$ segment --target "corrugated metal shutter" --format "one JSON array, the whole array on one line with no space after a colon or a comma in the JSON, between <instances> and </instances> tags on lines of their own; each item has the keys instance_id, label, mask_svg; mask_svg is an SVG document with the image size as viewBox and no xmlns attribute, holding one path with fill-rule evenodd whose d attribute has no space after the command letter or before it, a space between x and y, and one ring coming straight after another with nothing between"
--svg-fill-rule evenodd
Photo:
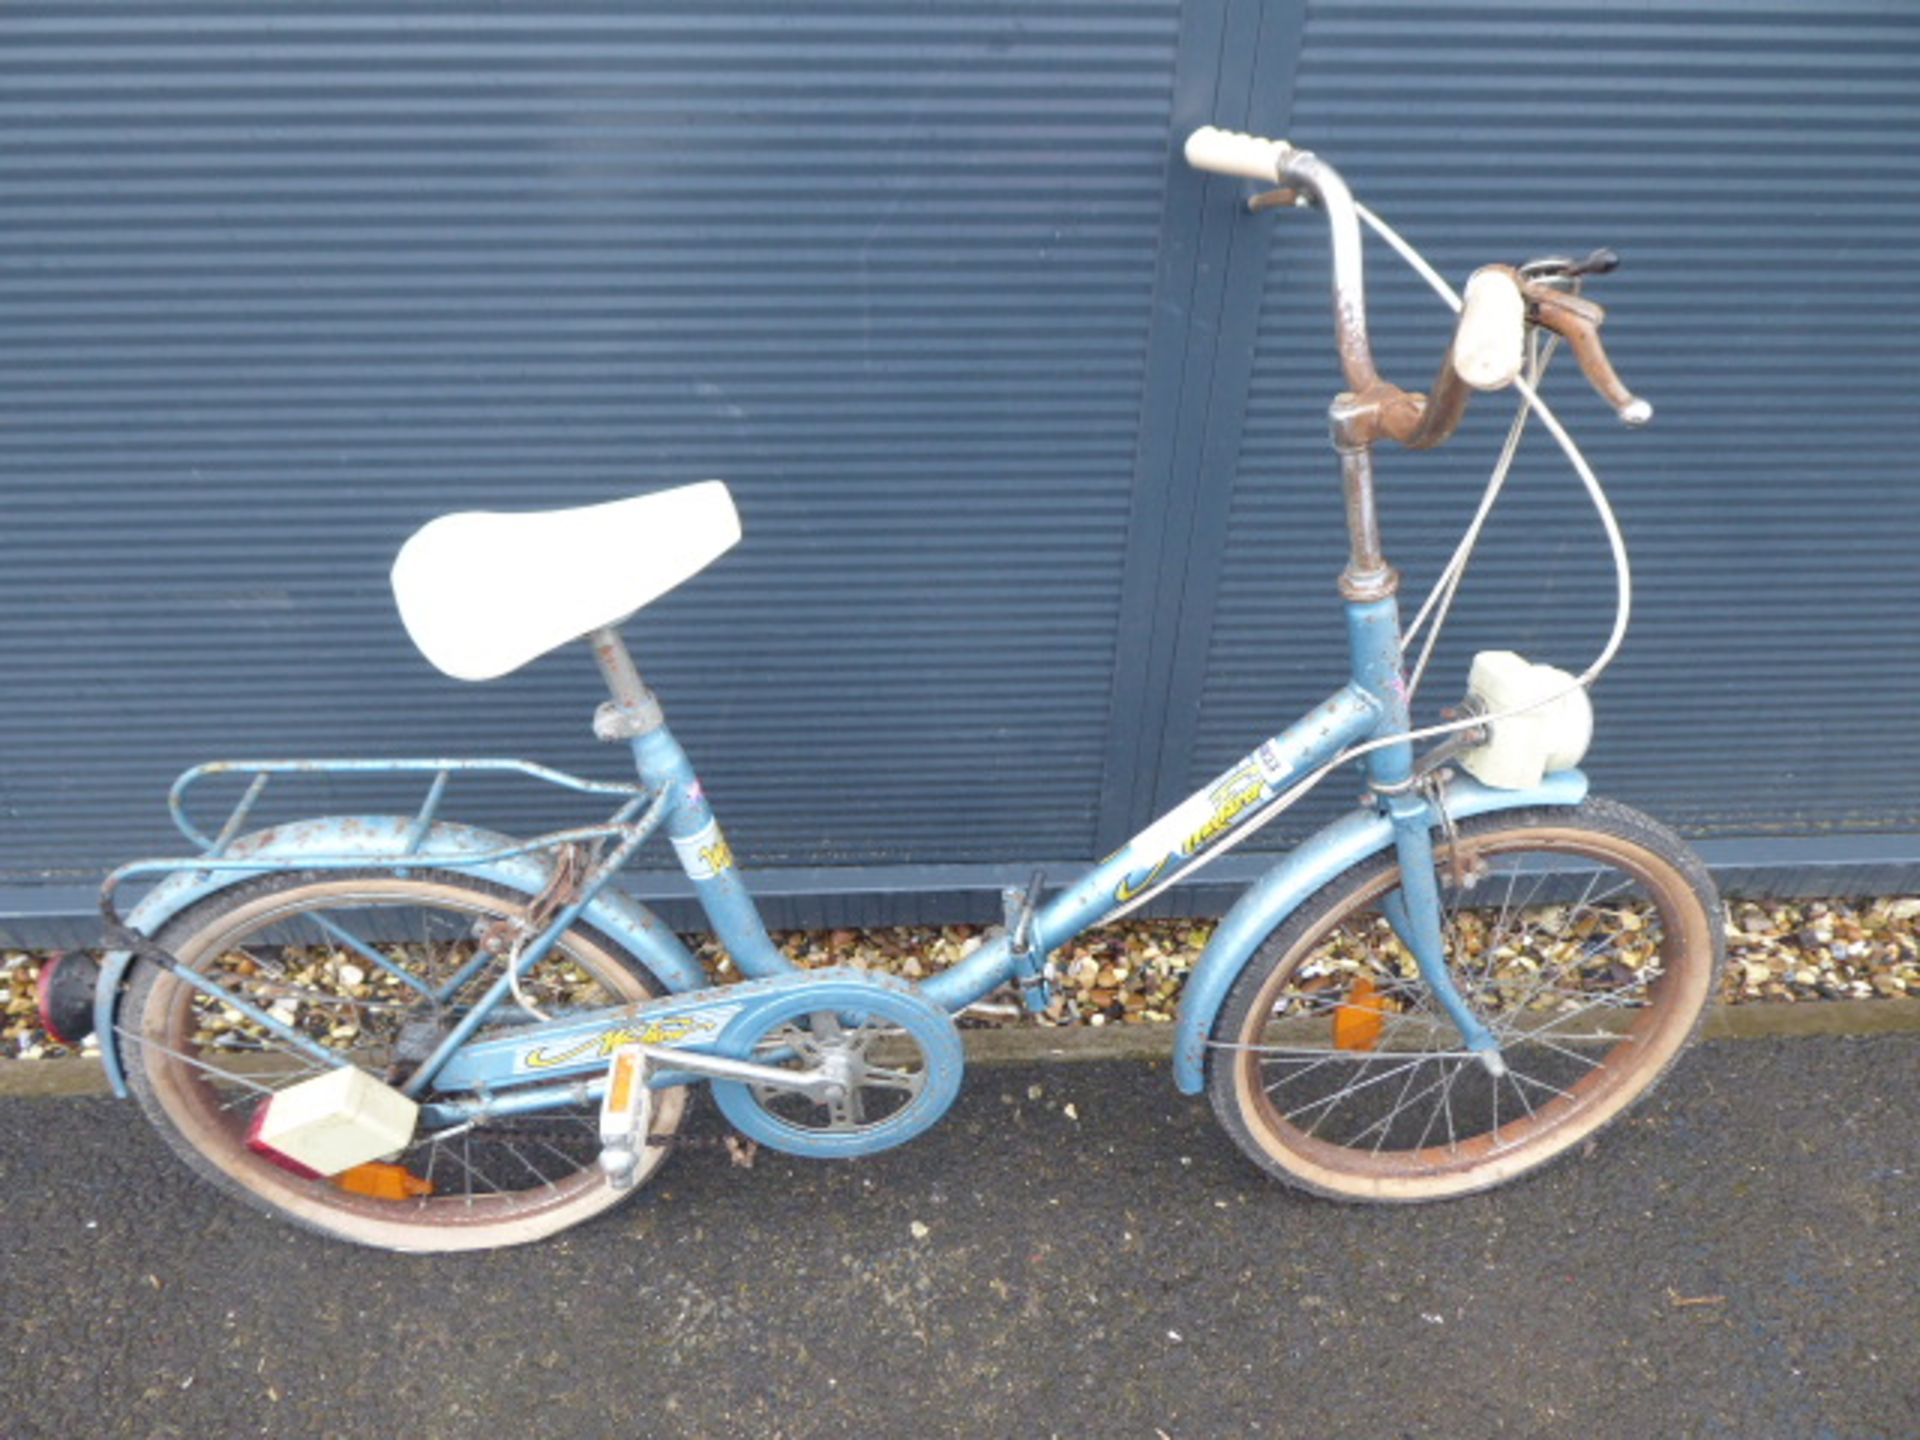
<instances>
[{"instance_id":1,"label":"corrugated metal shutter","mask_svg":"<svg viewBox=\"0 0 1920 1440\"><path fill-rule=\"evenodd\" d=\"M1040 862L1088 859L1338 683L1345 667L1332 584L1343 540L1322 410L1332 390L1323 237L1312 217L1237 215L1238 186L1181 171L1174 140L1201 120L1284 130L1325 153L1446 269L1606 242L1628 261L1600 290L1622 372L1660 408L1646 435L1620 433L1565 367L1553 387L1611 483L1636 552L1639 610L1628 652L1599 694L1598 784L1723 843L1732 867L1790 864L1754 836L1834 837L1859 876L1920 830L1916 541L1912 236L1920 219L1920 17L1907 6L1313 4L1298 0L1067 0L1013 4L843 0L824 6L322 7L8 6L0 19L0 473L10 505L0 585L0 890L96 876L111 861L172 844L159 799L174 770L216 753L513 753L612 776L622 761L586 737L597 685L582 654L479 688L441 680L411 653L389 609L384 567L411 527L450 507L576 504L719 473L737 487L748 544L633 625L635 645L751 866L786 865L789 892L933 889L929 915ZM1428 701L1450 699L1471 650L1496 643L1577 665L1605 632L1609 572L1575 485L1536 440L1473 573ZM1503 421L1489 406L1442 458L1382 456L1387 539L1417 595L1466 516ZM1390 374L1425 385L1445 318L1384 254L1375 264L1377 329ZM520 831L574 814L541 798L467 787L454 812ZM387 796L289 796L289 809L363 809ZM785 914L876 916L841 897ZM1351 797L1335 786L1275 841Z\"/></svg>"},{"instance_id":2,"label":"corrugated metal shutter","mask_svg":"<svg viewBox=\"0 0 1920 1440\"><path fill-rule=\"evenodd\" d=\"M9 492L4 634L5 876L85 873L172 841L160 801L172 772L209 754L507 752L616 775L625 760L586 736L598 684L583 650L478 689L439 679L408 648L385 593L385 565L411 527L447 508L576 504L717 474L736 487L747 545L629 627L636 649L751 862L996 858L1091 851L1163 182L1178 6L1171 0L913 6L855 3L528 7L28 7L0 11L0 438ZM455 812L517 829L561 818L551 804L468 789Z\"/></svg>"},{"instance_id":3,"label":"corrugated metal shutter","mask_svg":"<svg viewBox=\"0 0 1920 1440\"><path fill-rule=\"evenodd\" d=\"M1290 133L1340 165L1360 194L1458 280L1480 262L1614 246L1626 263L1589 293L1609 306L1608 344L1625 380L1658 409L1646 433L1623 432L1563 356L1549 389L1613 493L1636 563L1636 620L1624 655L1597 691L1598 737L1588 764L1598 786L1701 835L1920 829L1920 643L1920 506L1914 502L1920 356L1912 340L1920 207L1920 13L1909 7L1529 4L1473 7L1322 3L1310 7ZM1275 234L1192 765L1172 783L1196 783L1341 678L1345 656L1332 584L1343 544L1336 468L1325 446L1321 409L1336 384L1325 319L1325 242L1318 216L1280 216ZM1474 649L1506 646L1577 669L1597 651L1612 617L1611 567L1580 485L1545 436L1532 436L1493 524L1423 697L1431 708L1456 698ZM1435 457L1382 454L1380 471L1388 554L1404 571L1409 616L1470 513L1511 408L1483 403L1464 436ZM1446 317L1395 257L1377 245L1369 254L1377 340L1389 375L1424 388L1443 343ZM1274 828L1281 842L1353 798L1350 785Z\"/></svg>"}]
</instances>

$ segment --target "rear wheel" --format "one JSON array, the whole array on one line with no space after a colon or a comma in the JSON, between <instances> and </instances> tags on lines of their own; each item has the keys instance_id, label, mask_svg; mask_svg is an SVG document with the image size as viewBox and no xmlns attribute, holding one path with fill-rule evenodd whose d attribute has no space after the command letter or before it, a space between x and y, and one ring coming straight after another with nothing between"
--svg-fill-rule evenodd
<instances>
[{"instance_id":1,"label":"rear wheel","mask_svg":"<svg viewBox=\"0 0 1920 1440\"><path fill-rule=\"evenodd\" d=\"M1594 799L1576 808L1509 812L1466 822L1438 864L1449 970L1464 999L1498 1039L1507 1072L1492 1075L1433 1002L1385 914L1400 885L1391 851L1360 864L1328 885L1273 931L1236 982L1215 1024L1208 1068L1210 1098L1223 1126L1258 1164L1287 1183L1340 1199L1397 1202L1441 1199L1489 1188L1541 1166L1609 1124L1659 1080L1694 1033L1718 978L1724 947L1716 890L1697 858L1672 832L1625 806Z\"/></svg>"},{"instance_id":2,"label":"rear wheel","mask_svg":"<svg viewBox=\"0 0 1920 1440\"><path fill-rule=\"evenodd\" d=\"M411 1252L480 1249L533 1241L584 1220L622 1200L598 1171L598 1108L582 1105L434 1131L423 1126L398 1162L425 1193L394 1200L351 1192L331 1178L304 1179L247 1149L246 1130L257 1107L275 1091L323 1073L328 1067L159 967L143 964L120 1010L130 1087L167 1142L198 1172L229 1194L296 1224L357 1243ZM417 871L405 879L384 871L271 874L219 892L175 917L155 939L186 966L277 1015L347 1063L380 1078L418 1059L499 972L498 956L482 957L483 943L524 913L526 896L452 872ZM550 1016L651 998L660 988L634 957L603 935L576 924L523 980L526 999ZM663 1141L681 1124L686 1092L672 1088L657 1095L651 1135ZM531 1017L510 1002L492 1016L480 1035L503 1033ZM668 1153L664 1144L645 1148L637 1178L644 1183ZM429 999L469 966L474 975L450 998Z\"/></svg>"}]
</instances>

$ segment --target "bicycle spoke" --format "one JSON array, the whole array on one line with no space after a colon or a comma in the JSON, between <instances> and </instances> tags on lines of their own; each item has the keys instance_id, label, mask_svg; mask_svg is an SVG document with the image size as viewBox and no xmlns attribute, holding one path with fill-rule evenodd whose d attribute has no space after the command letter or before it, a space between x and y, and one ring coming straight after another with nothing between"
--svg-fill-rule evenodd
<instances>
[{"instance_id":1,"label":"bicycle spoke","mask_svg":"<svg viewBox=\"0 0 1920 1440\"><path fill-rule=\"evenodd\" d=\"M1420 1059L1342 1089L1329 1096L1308 1103L1286 1113L1284 1118L1290 1122L1296 1120L1300 1115L1324 1105L1337 1105L1356 1094L1399 1074L1405 1069L1423 1062L1426 1057ZM1323 1112L1321 1121L1327 1117Z\"/></svg>"},{"instance_id":2,"label":"bicycle spoke","mask_svg":"<svg viewBox=\"0 0 1920 1440\"><path fill-rule=\"evenodd\" d=\"M1524 1038L1535 1038L1556 1032L1558 1026L1598 1009L1615 1009L1624 1008L1624 1003L1612 996L1592 998L1573 1010L1559 1014L1544 1025L1524 1032ZM1623 989L1641 988L1649 982L1644 978Z\"/></svg>"},{"instance_id":3,"label":"bicycle spoke","mask_svg":"<svg viewBox=\"0 0 1920 1440\"><path fill-rule=\"evenodd\" d=\"M255 1094L270 1096L280 1088L258 1082L232 1071L222 1069L172 1047L123 1027L115 1027L122 1038L140 1046L149 1047L218 1079L243 1086ZM317 1065L312 1073L320 1073Z\"/></svg>"},{"instance_id":4,"label":"bicycle spoke","mask_svg":"<svg viewBox=\"0 0 1920 1440\"><path fill-rule=\"evenodd\" d=\"M1516 1090L1518 1090L1518 1083L1522 1080L1563 1098L1572 1099L1576 1098L1568 1091L1520 1071L1511 1068L1508 1073L1516 1081Z\"/></svg>"},{"instance_id":5,"label":"bicycle spoke","mask_svg":"<svg viewBox=\"0 0 1920 1440\"><path fill-rule=\"evenodd\" d=\"M549 1178L529 1161L512 1143L503 1137L499 1142L534 1178L551 1191L557 1188Z\"/></svg>"},{"instance_id":6,"label":"bicycle spoke","mask_svg":"<svg viewBox=\"0 0 1920 1440\"><path fill-rule=\"evenodd\" d=\"M1596 1068L1602 1065L1603 1061L1566 1048L1551 1041L1541 1040L1541 1044L1561 1055L1576 1061L1591 1068ZM1611 1040L1620 1038L1609 1036L1584 1037ZM1507 1049L1503 1044L1503 1051Z\"/></svg>"},{"instance_id":7,"label":"bicycle spoke","mask_svg":"<svg viewBox=\"0 0 1920 1440\"><path fill-rule=\"evenodd\" d=\"M1535 1118L1535 1112L1530 1100L1520 1085L1520 1080L1524 1077L1510 1064L1505 1078L1512 1081L1515 1093L1530 1119ZM1498 1083L1496 1080L1495 1089L1495 1094L1498 1095ZM1499 1128L1496 1123L1495 1130Z\"/></svg>"},{"instance_id":8,"label":"bicycle spoke","mask_svg":"<svg viewBox=\"0 0 1920 1440\"><path fill-rule=\"evenodd\" d=\"M1373 1148L1376 1155L1384 1144L1393 1122L1411 1103L1430 1091L1438 1082L1438 1078L1409 1100L1408 1093L1419 1074L1419 1070L1433 1057L1423 1056L1410 1071L1392 1107L1386 1114L1350 1139L1349 1144L1358 1144L1378 1128L1380 1135Z\"/></svg>"}]
</instances>

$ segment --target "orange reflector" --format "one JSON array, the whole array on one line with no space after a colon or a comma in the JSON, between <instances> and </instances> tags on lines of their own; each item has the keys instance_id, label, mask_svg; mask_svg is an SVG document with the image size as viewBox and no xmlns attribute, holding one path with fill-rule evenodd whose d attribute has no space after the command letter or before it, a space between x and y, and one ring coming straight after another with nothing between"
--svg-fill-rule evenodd
<instances>
[{"instance_id":1,"label":"orange reflector","mask_svg":"<svg viewBox=\"0 0 1920 1440\"><path fill-rule=\"evenodd\" d=\"M430 1180L414 1175L401 1165L384 1162L369 1162L354 1167L332 1177L334 1184L347 1191L377 1199L398 1201L433 1194L435 1186Z\"/></svg>"},{"instance_id":2,"label":"orange reflector","mask_svg":"<svg viewBox=\"0 0 1920 1440\"><path fill-rule=\"evenodd\" d=\"M623 1114L629 1109L634 1085L638 1077L639 1062L637 1052L624 1048L616 1052L612 1065L612 1072L607 1107L611 1112Z\"/></svg>"},{"instance_id":3,"label":"orange reflector","mask_svg":"<svg viewBox=\"0 0 1920 1440\"><path fill-rule=\"evenodd\" d=\"M1347 999L1334 1010L1334 1044L1337 1049L1369 1051L1376 1047L1382 1034L1387 1001L1367 976L1363 975L1355 979Z\"/></svg>"}]
</instances>

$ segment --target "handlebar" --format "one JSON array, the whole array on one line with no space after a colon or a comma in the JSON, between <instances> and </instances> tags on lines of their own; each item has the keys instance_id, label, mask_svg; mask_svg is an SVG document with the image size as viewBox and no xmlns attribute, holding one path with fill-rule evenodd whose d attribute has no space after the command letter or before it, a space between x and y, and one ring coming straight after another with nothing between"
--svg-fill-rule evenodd
<instances>
[{"instance_id":1,"label":"handlebar","mask_svg":"<svg viewBox=\"0 0 1920 1440\"><path fill-rule=\"evenodd\" d=\"M1191 132L1184 146L1185 159L1194 168L1220 174L1256 180L1275 185L1281 184L1286 158L1293 148L1286 142L1205 126Z\"/></svg>"},{"instance_id":2,"label":"handlebar","mask_svg":"<svg viewBox=\"0 0 1920 1440\"><path fill-rule=\"evenodd\" d=\"M1569 261L1559 276L1531 276L1508 266L1485 266L1469 283L1454 336L1429 394L1404 391L1380 375L1372 355L1367 325L1360 220L1352 194L1334 167L1287 142L1207 126L1192 132L1184 146L1185 159L1196 169L1285 188L1271 196L1256 197L1255 205L1313 201L1327 214L1332 249L1333 301L1337 350L1350 394L1336 409L1344 443L1364 446L1383 436L1414 449L1433 448L1453 435L1474 389L1501 389L1519 374L1526 322L1544 327L1566 337L1589 381L1625 423L1639 425L1651 418L1651 407L1627 391L1608 361L1598 333L1605 311L1555 283L1556 278L1601 272L1600 251L1578 266ZM1606 251L1607 269L1618 259Z\"/></svg>"}]
</instances>

